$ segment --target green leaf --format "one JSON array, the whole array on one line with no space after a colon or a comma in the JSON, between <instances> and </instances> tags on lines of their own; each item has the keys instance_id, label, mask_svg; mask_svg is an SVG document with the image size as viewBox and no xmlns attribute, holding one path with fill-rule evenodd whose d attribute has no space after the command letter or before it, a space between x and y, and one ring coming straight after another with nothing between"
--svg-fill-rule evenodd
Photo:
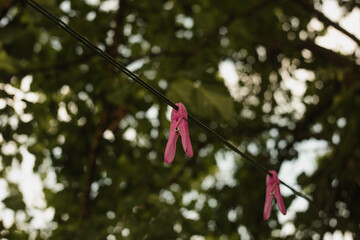
<instances>
[{"instance_id":1,"label":"green leaf","mask_svg":"<svg viewBox=\"0 0 360 240\"><path fill-rule=\"evenodd\" d=\"M232 116L234 107L233 104L233 100L230 96L229 94L225 94L216 90L206 86L202 87L200 86L198 89L198 103L209 103L207 104L210 109L212 107L216 113L218 113L222 116L224 120L230 120ZM206 108L201 108L204 109L208 109Z\"/></svg>"},{"instance_id":2,"label":"green leaf","mask_svg":"<svg viewBox=\"0 0 360 240\"><path fill-rule=\"evenodd\" d=\"M195 86L194 83L188 80L180 80L171 84L167 96L172 100L176 102L180 102L184 103L189 111L190 112L195 115L205 117L210 119L215 118L222 120L228 121L231 119L234 109L233 100L223 86L219 84L202 84L199 86Z\"/></svg>"},{"instance_id":3,"label":"green leaf","mask_svg":"<svg viewBox=\"0 0 360 240\"><path fill-rule=\"evenodd\" d=\"M9 208L15 210L24 210L26 206L25 207L25 203L24 203L21 195L19 194L11 196L10 196L4 199L3 202L7 208Z\"/></svg>"}]
</instances>

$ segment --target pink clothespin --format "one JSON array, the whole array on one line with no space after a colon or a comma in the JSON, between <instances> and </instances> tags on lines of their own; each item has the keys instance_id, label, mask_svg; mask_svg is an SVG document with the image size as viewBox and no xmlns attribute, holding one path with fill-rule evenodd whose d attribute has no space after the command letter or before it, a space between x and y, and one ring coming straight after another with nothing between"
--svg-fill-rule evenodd
<instances>
[{"instance_id":1,"label":"pink clothespin","mask_svg":"<svg viewBox=\"0 0 360 240\"><path fill-rule=\"evenodd\" d=\"M171 163L174 158L176 150L176 142L180 134L181 136L182 144L183 148L189 158L193 156L193 151L189 135L187 117L188 119L187 112L185 106L181 103L177 103L178 110L172 109L171 116L171 121L168 141L165 150L164 159L166 163Z\"/></svg>"},{"instance_id":2,"label":"pink clothespin","mask_svg":"<svg viewBox=\"0 0 360 240\"><path fill-rule=\"evenodd\" d=\"M266 196L263 215L264 219L264 220L268 220L271 214L272 203L274 196L275 196L279 211L280 210L285 216L286 214L286 210L285 205L282 198L279 185L280 183L276 171L272 170L270 171L269 171L272 175L273 176L267 175L266 180Z\"/></svg>"}]
</instances>

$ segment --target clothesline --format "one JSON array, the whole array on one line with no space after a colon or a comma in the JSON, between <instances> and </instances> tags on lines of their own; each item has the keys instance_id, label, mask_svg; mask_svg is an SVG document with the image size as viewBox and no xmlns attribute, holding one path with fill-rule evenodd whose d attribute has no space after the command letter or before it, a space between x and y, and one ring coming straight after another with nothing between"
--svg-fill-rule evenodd
<instances>
[{"instance_id":1,"label":"clothesline","mask_svg":"<svg viewBox=\"0 0 360 240\"><path fill-rule=\"evenodd\" d=\"M46 17L62 29L75 38L108 62L128 76L128 77L159 98L174 109L178 111L178 106L157 90L147 83L145 82L119 62L98 47L92 43L79 33L73 29L61 20L55 16L33 0L25 0L31 7ZM266 175L273 176L271 172L258 162L254 160L250 157L241 151L236 147L217 133L208 127L192 115L188 114L188 120L192 122L221 142L226 146L241 156L249 162L259 170L265 173ZM304 194L296 190L292 187L283 181L279 180L281 184L289 189L296 195L304 199L319 210L325 213L329 216L331 215L310 198Z\"/></svg>"}]
</instances>

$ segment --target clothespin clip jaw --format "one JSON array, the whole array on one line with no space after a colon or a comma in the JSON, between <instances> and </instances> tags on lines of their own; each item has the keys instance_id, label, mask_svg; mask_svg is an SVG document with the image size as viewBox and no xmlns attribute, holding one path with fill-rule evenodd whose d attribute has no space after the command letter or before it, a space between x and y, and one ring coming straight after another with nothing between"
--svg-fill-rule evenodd
<instances>
[{"instance_id":1,"label":"clothespin clip jaw","mask_svg":"<svg viewBox=\"0 0 360 240\"><path fill-rule=\"evenodd\" d=\"M176 143L179 136L181 136L182 145L184 150L188 157L193 157L193 151L189 134L187 118L188 118L187 113L185 106L181 103L177 103L178 110L172 109L171 116L171 121L168 141L166 147L164 157L164 161L167 163L171 163L175 157L176 149Z\"/></svg>"},{"instance_id":2,"label":"clothespin clip jaw","mask_svg":"<svg viewBox=\"0 0 360 240\"><path fill-rule=\"evenodd\" d=\"M272 175L267 175L266 180L266 193L264 209L263 216L265 221L269 219L271 214L272 202L275 196L278 208L282 214L286 215L286 209L280 190L280 182L277 175L276 171L273 170L269 171Z\"/></svg>"}]
</instances>

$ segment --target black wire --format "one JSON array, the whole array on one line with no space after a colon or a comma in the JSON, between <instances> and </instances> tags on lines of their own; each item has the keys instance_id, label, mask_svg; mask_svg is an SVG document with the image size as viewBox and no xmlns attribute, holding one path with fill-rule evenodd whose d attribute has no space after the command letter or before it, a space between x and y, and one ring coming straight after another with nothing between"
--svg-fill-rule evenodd
<instances>
[{"instance_id":1,"label":"black wire","mask_svg":"<svg viewBox=\"0 0 360 240\"><path fill-rule=\"evenodd\" d=\"M304 194L295 190L294 188L290 186L286 183L281 180L279 180L281 184L282 184L291 190L292 192L308 201L311 204L320 210L325 212L328 215L330 215L327 211L323 210L319 205L307 196Z\"/></svg>"},{"instance_id":2,"label":"black wire","mask_svg":"<svg viewBox=\"0 0 360 240\"><path fill-rule=\"evenodd\" d=\"M261 171L265 172L264 173L269 175L272 176L272 174L263 166L257 162L255 161L237 148L221 136L205 125L197 119L191 115L189 113L188 115L188 119L210 134L232 150L237 153L248 161Z\"/></svg>"},{"instance_id":3,"label":"black wire","mask_svg":"<svg viewBox=\"0 0 360 240\"><path fill-rule=\"evenodd\" d=\"M39 4L32 0L25 0L30 6L53 22L65 31L102 57L108 62L124 73L130 78L152 93L158 97L163 101L176 110L179 108L170 100L149 84L145 82L124 66L98 47L92 43L61 20L45 9ZM217 133L212 130L193 116L188 113L188 119L210 134L232 150L237 153L241 156L246 160L252 164L258 169L268 175L272 176L272 174L262 165L255 161L237 148ZM297 191L293 188L281 180L278 181L282 184L288 188L296 195L307 200L310 204L314 206L320 210L330 215L318 205L314 201L304 194Z\"/></svg>"}]
</instances>

